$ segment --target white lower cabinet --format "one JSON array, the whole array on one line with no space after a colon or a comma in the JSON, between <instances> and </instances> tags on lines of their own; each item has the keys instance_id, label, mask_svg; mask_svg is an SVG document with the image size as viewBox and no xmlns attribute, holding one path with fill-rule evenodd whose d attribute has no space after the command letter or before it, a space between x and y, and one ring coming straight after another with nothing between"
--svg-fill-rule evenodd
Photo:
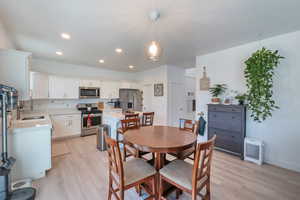
<instances>
[{"instance_id":1,"label":"white lower cabinet","mask_svg":"<svg viewBox=\"0 0 300 200\"><path fill-rule=\"evenodd\" d=\"M81 133L81 115L79 114L73 114L71 115L53 115L51 116L53 127L53 138L59 138L73 136L80 135Z\"/></svg>"}]
</instances>

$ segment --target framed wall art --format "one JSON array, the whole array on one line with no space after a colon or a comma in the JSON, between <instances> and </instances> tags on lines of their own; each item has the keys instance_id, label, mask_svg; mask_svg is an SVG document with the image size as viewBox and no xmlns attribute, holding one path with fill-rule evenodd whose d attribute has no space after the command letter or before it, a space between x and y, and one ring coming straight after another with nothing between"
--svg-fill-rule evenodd
<instances>
[{"instance_id":1,"label":"framed wall art","mask_svg":"<svg viewBox=\"0 0 300 200\"><path fill-rule=\"evenodd\" d=\"M154 84L154 96L163 96L163 84L162 83L160 84Z\"/></svg>"}]
</instances>

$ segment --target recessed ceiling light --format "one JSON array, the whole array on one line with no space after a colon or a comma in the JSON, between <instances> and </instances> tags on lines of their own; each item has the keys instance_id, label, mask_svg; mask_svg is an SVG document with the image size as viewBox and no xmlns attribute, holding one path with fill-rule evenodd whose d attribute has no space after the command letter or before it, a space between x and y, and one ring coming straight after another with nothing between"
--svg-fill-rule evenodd
<instances>
[{"instance_id":1,"label":"recessed ceiling light","mask_svg":"<svg viewBox=\"0 0 300 200\"><path fill-rule=\"evenodd\" d=\"M130 64L129 69L133 69L135 67L131 65Z\"/></svg>"},{"instance_id":2,"label":"recessed ceiling light","mask_svg":"<svg viewBox=\"0 0 300 200\"><path fill-rule=\"evenodd\" d=\"M61 56L62 54L63 56L63 52L60 51L56 51L56 54Z\"/></svg>"},{"instance_id":3,"label":"recessed ceiling light","mask_svg":"<svg viewBox=\"0 0 300 200\"><path fill-rule=\"evenodd\" d=\"M64 40L65 39L69 40L71 37L70 35L66 33L62 33L61 36Z\"/></svg>"},{"instance_id":4,"label":"recessed ceiling light","mask_svg":"<svg viewBox=\"0 0 300 200\"><path fill-rule=\"evenodd\" d=\"M99 63L104 63L104 61L105 60L101 59L100 58Z\"/></svg>"},{"instance_id":5,"label":"recessed ceiling light","mask_svg":"<svg viewBox=\"0 0 300 200\"><path fill-rule=\"evenodd\" d=\"M117 48L114 50L118 53L122 53L124 51L120 48Z\"/></svg>"}]
</instances>

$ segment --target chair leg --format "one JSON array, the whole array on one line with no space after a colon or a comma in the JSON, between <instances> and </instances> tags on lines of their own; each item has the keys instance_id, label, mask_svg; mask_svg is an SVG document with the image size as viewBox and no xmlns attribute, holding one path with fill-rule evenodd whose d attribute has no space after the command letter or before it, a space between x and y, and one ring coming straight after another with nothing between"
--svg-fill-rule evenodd
<instances>
[{"instance_id":1,"label":"chair leg","mask_svg":"<svg viewBox=\"0 0 300 200\"><path fill-rule=\"evenodd\" d=\"M156 174L153 178L152 183L152 194L153 192L152 196L153 194L153 199L156 200L158 195L157 194L157 184L156 186L157 180L157 176Z\"/></svg>"},{"instance_id":2,"label":"chair leg","mask_svg":"<svg viewBox=\"0 0 300 200\"><path fill-rule=\"evenodd\" d=\"M176 189L176 199L179 199L180 194L180 190L178 189Z\"/></svg>"},{"instance_id":3,"label":"chair leg","mask_svg":"<svg viewBox=\"0 0 300 200\"><path fill-rule=\"evenodd\" d=\"M124 190L125 189L121 188L120 193L120 200L124 200Z\"/></svg>"},{"instance_id":4,"label":"chair leg","mask_svg":"<svg viewBox=\"0 0 300 200\"><path fill-rule=\"evenodd\" d=\"M112 185L112 180L110 176L109 179L109 189L108 196L108 200L111 200L112 194L112 188L113 190Z\"/></svg>"},{"instance_id":5,"label":"chair leg","mask_svg":"<svg viewBox=\"0 0 300 200\"><path fill-rule=\"evenodd\" d=\"M162 185L163 181L160 175L159 174L157 175L159 180L157 185L158 193L158 200L161 200L162 198L162 194L163 190Z\"/></svg>"},{"instance_id":6,"label":"chair leg","mask_svg":"<svg viewBox=\"0 0 300 200\"><path fill-rule=\"evenodd\" d=\"M139 186L136 186L136 191L140 197L142 194L141 185L137 185Z\"/></svg>"},{"instance_id":7,"label":"chair leg","mask_svg":"<svg viewBox=\"0 0 300 200\"><path fill-rule=\"evenodd\" d=\"M206 186L206 189L205 200L210 200L211 199L210 194L211 196L211 191L209 190L211 190L210 186L210 182L208 179L208 182Z\"/></svg>"},{"instance_id":8,"label":"chair leg","mask_svg":"<svg viewBox=\"0 0 300 200\"><path fill-rule=\"evenodd\" d=\"M197 193L198 192L194 191L192 193L192 200L196 200L197 198Z\"/></svg>"},{"instance_id":9,"label":"chair leg","mask_svg":"<svg viewBox=\"0 0 300 200\"><path fill-rule=\"evenodd\" d=\"M124 143L123 144L123 161L126 162L127 153L126 152L126 147Z\"/></svg>"}]
</instances>

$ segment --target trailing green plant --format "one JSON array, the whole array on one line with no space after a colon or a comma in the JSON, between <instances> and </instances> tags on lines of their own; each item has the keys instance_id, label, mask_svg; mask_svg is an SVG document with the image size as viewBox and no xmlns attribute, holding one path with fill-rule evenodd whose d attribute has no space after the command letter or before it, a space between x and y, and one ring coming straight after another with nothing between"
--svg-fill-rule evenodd
<instances>
[{"instance_id":1,"label":"trailing green plant","mask_svg":"<svg viewBox=\"0 0 300 200\"><path fill-rule=\"evenodd\" d=\"M214 98L215 96L215 98L220 96L220 95L224 94L227 89L227 85L225 84L215 84L214 87L209 88L209 92L211 93Z\"/></svg>"},{"instance_id":2,"label":"trailing green plant","mask_svg":"<svg viewBox=\"0 0 300 200\"><path fill-rule=\"evenodd\" d=\"M278 66L280 59L285 58L279 55L277 50L275 51L269 50L263 47L262 49L258 50L249 58L245 61L246 67L244 72L246 80L246 84L248 89L247 93L248 107L251 112L251 116L255 121L262 122L267 118L272 116L272 111L279 108L273 99L273 83L274 69Z\"/></svg>"}]
</instances>

